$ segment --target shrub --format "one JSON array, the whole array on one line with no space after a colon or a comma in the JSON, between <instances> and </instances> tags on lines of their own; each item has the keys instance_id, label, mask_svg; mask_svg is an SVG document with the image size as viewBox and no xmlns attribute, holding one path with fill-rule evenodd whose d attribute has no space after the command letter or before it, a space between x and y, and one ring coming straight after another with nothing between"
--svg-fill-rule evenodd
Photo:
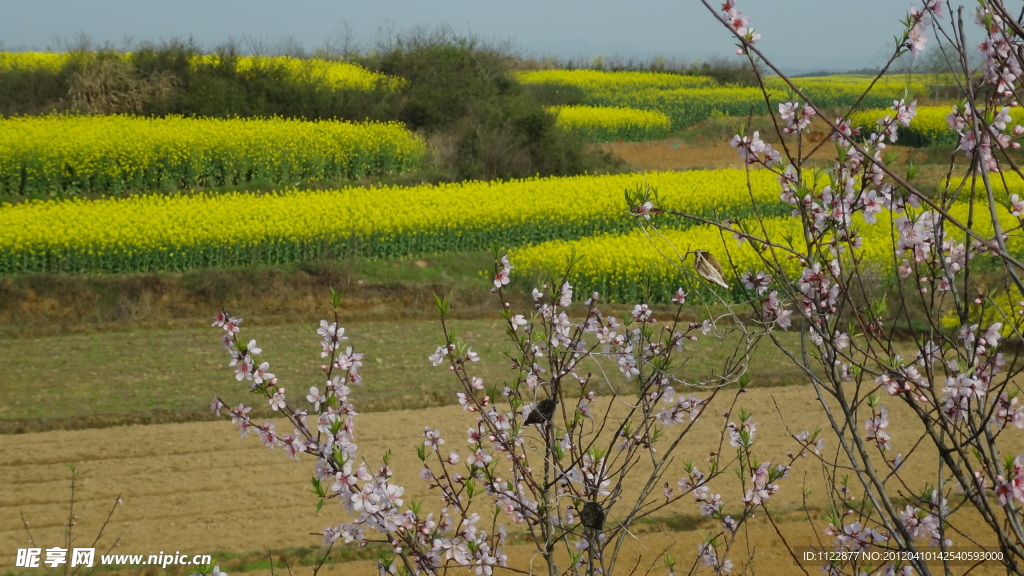
<instances>
[{"instance_id":1,"label":"shrub","mask_svg":"<svg viewBox=\"0 0 1024 576\"><path fill-rule=\"evenodd\" d=\"M484 45L476 39L458 36L444 29L432 33L401 36L383 50L376 69L385 74L407 80L395 115L412 129L420 129L446 144L441 152L440 164L456 179L522 178L536 175L579 174L599 167L598 160L584 150L584 140L557 128L554 117L511 75L514 59L508 51L499 47Z\"/></svg>"}]
</instances>

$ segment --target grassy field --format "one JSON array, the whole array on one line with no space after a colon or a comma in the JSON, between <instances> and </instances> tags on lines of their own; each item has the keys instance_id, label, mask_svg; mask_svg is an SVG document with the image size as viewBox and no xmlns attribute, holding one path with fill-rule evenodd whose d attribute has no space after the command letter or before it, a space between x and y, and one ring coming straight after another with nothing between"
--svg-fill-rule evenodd
<instances>
[{"instance_id":1,"label":"grassy field","mask_svg":"<svg viewBox=\"0 0 1024 576\"><path fill-rule=\"evenodd\" d=\"M180 328L137 330L8 339L0 340L0 364L8 367L0 391L8 399L0 409L0 434L67 428L73 429L139 423L181 422L213 419L206 405L217 395L254 404L261 415L271 415L265 401L248 397L227 366L229 357L219 344L220 333L202 318ZM370 321L341 318L354 350L363 353L365 386L360 391L359 409L367 411L393 410L413 404L427 406L454 404L461 385L446 370L433 368L427 359L442 336L440 321L419 319ZM255 337L283 386L295 392L322 385L317 377L321 362L315 321L311 322L244 326L245 341ZM504 383L509 375L501 320L457 319L451 323L484 359L476 367L489 386ZM802 373L766 346L761 348L751 360L752 386L764 387L803 383ZM691 343L686 374L704 374L719 365L727 348L710 338ZM797 334L783 335L784 340L795 345ZM611 362L605 368L617 374Z\"/></svg>"}]
</instances>

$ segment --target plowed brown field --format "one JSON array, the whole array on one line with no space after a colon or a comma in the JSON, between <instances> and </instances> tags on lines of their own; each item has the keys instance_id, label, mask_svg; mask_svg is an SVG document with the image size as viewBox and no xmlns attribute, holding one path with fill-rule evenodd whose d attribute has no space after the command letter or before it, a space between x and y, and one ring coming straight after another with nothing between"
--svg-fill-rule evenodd
<instances>
[{"instance_id":1,"label":"plowed brown field","mask_svg":"<svg viewBox=\"0 0 1024 576\"><path fill-rule=\"evenodd\" d=\"M291 462L280 448L269 452L254 435L242 440L228 421L47 432L4 436L0 448L0 486L0 566L13 567L16 548L28 545L18 512L29 518L38 547L63 546L61 525L67 513L69 475L64 463L75 462L81 475L76 505L78 543L88 546L118 493L125 499L107 529L106 543L120 534L119 553L177 552L197 554L237 553L319 545L319 537L311 534L347 518L336 504L328 503L318 515L307 489L313 461ZM389 447L394 451L393 467L409 498L424 498L434 507L434 497L415 476L419 469L414 450L424 426L438 427L447 435L450 448L464 452L461 436L472 421L457 406L363 414L356 419L360 454L372 463ZM780 411L795 431L826 425L808 386L748 390L736 406L753 410L759 423L757 453L764 459L780 459L796 446L787 436ZM628 540L626 557L640 556L645 567L668 545L686 566L693 560L698 543L715 526L701 523L695 504L686 499L659 521L637 526L637 539ZM808 512L820 532L823 501L820 467L812 459L800 460L771 502L774 514L791 546L815 544L814 530L809 529L801 501L804 487L812 489ZM759 574L791 574L799 570L782 546L774 530L762 518L755 521L743 537ZM702 464L709 451L717 448L720 412L709 413L682 450L668 478L679 478L684 458ZM714 491L721 491L728 512L738 510L740 493L734 480L723 476ZM331 565L328 574L377 574L370 560ZM507 549L512 564L528 569L533 548L518 544ZM894 441L909 446L901 411L891 403ZM926 473L925 461L906 472L912 476ZM673 522L693 525L693 529L669 529ZM744 554L737 550L733 557L738 569Z\"/></svg>"}]
</instances>

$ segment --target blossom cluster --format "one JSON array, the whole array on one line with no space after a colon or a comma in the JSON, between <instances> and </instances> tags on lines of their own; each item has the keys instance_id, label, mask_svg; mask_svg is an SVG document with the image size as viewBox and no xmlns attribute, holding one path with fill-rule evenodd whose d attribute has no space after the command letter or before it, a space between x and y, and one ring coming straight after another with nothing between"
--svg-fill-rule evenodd
<instances>
[{"instance_id":1,"label":"blossom cluster","mask_svg":"<svg viewBox=\"0 0 1024 576\"><path fill-rule=\"evenodd\" d=\"M891 424L897 412L882 404L883 391L921 420L923 438L934 443L944 464L934 482L961 489L966 501L990 515L996 500L1006 516L1017 516L1024 490L1024 455L1004 455L1001 436L1024 426L1014 379L1021 369L1001 352L1003 338L1021 334L1019 249L1009 245L1021 230L1024 205L1018 196L996 190L975 197L976 187L995 188L985 173L1020 172L1008 150L1018 148L1021 134L1017 86L1021 73L1018 26L1001 2L978 2L978 20L987 35L979 47L985 57L982 78L993 90L972 91L944 117L951 139L972 163L969 173L957 183L966 188L972 173L971 199L961 207L961 189L948 184L935 196L923 194L913 181L919 174L912 166L905 177L888 166L893 154L886 147L900 141L901 130L914 125L918 104L909 97L894 100L889 112L827 120L838 155L824 171L808 171L800 148L781 140L781 151L763 141L758 133L734 136L730 143L748 164L761 166L778 174L782 201L792 206L800 230L782 237L763 224L732 220L716 223L719 230L755 247L762 266L737 269L755 314L767 323L776 322L789 302L803 323L806 350L786 352L807 372L824 408L832 411L839 402L843 416L829 419L841 438L858 437L840 450L864 495L859 503L845 478L830 485L835 500L853 520L832 518L825 534L834 537L837 549L863 551L873 547L914 549L917 541L929 546L950 546L956 511L933 484L900 510L875 495L891 492L894 481L905 487L904 464L919 448L898 452ZM926 47L928 26L953 43L961 40L941 30L942 2L926 0L911 9L891 59L906 53L916 56ZM779 104L775 127L782 135L804 133L819 102L798 93L801 100ZM742 42L739 52L755 63L756 34L731 0L722 5L724 25ZM980 280L970 270L982 256L994 256L1001 284L1013 295L995 298L976 288ZM917 354L907 360L894 350L899 321L920 322L912 315L924 313L932 329L912 332ZM756 467L744 503L771 497L770 471L763 465ZM880 243L891 266L889 279L880 282L865 256ZM998 519L987 523L1002 541L1020 537ZM744 446L745 426L730 423L733 446ZM805 431L794 438L805 448L819 454ZM653 203L647 213L677 214L663 204ZM871 228L885 228L891 243L872 235ZM824 572L840 574L842 566L830 565ZM885 568L890 574L905 568L894 564ZM879 455L885 469L872 471ZM937 115L929 110L932 132ZM796 274L789 263L796 261L801 269ZM1011 545L1002 550L1020 556ZM879 286L890 294L872 293Z\"/></svg>"},{"instance_id":2,"label":"blossom cluster","mask_svg":"<svg viewBox=\"0 0 1024 576\"><path fill-rule=\"evenodd\" d=\"M646 301L636 304L623 322L599 310L600 295L594 291L582 299L583 317L576 317L572 310L578 291L565 278L533 289L531 313L515 314L504 293L515 269L507 255L495 255L493 291L501 301L514 377L502 387L492 388L471 371L481 357L450 332L444 319L447 302L438 300L445 340L427 360L448 370L463 384L456 398L470 422L463 441L455 442L437 426L424 426L417 454L422 464L419 477L438 497L441 509L429 513L421 502L407 502L406 489L396 482L389 452L377 466L366 461L356 443L356 409L352 401L353 387L361 384L362 355L354 351L338 321L321 320L318 330L324 385L310 387L307 394L291 395L272 372L256 342L240 337L242 320L223 312L215 318L237 379L288 420L294 431L286 435L275 422L254 423L250 407L242 404L228 412L243 436L254 430L268 447L282 447L294 460L303 455L314 458L313 493L323 502L338 502L351 519L324 527L323 543L380 544L387 550L379 562L381 573L394 574L400 569L433 575L453 567L465 567L483 576L510 565L503 550L511 528L540 535L540 542L564 540L571 545L573 564L597 572L611 571L610 545L639 509L649 514L690 494L703 514L720 521L722 530L732 534L774 495L788 467L754 464L751 453L756 425L745 412L740 424L726 431L737 450L735 458L753 472L752 485L736 496L743 509L736 515L725 515L722 495L712 492L712 482L730 466L713 463L707 475L690 465L676 495L661 478L683 436L703 418L723 380L736 374L716 376L704 384L712 393L681 395L676 389L693 384L674 373L672 359L691 341L712 333L707 322L685 322L679 317L689 292L675 289L676 316L664 320ZM631 417L622 420L596 412L597 392L588 363L614 361L622 378L640 391L631 401ZM650 485L666 485L663 498L647 493L631 503L621 489L640 461L658 462ZM714 560L718 569L730 571L729 544L713 544L700 554ZM615 441L600 447L601 429L610 425ZM227 403L217 398L211 407L219 414ZM492 510L495 519L484 519L482 510Z\"/></svg>"},{"instance_id":3,"label":"blossom cluster","mask_svg":"<svg viewBox=\"0 0 1024 576\"><path fill-rule=\"evenodd\" d=\"M741 47L737 49L737 54L747 54L746 47L758 43L761 37L750 25L750 20L735 8L736 0L726 0L721 7L722 14L721 18L734 33L741 38L743 43Z\"/></svg>"},{"instance_id":4,"label":"blossom cluster","mask_svg":"<svg viewBox=\"0 0 1024 576\"><path fill-rule=\"evenodd\" d=\"M985 120L986 112L983 108L975 113L969 106L954 105L953 110L947 117L949 128L958 135L957 150L963 151L968 159L978 156L983 166L990 172L1000 172L999 163L992 150L998 150L1021 147L1017 141L1024 132L1024 126L1014 123L1010 107L1003 107L996 111L990 120ZM976 122L981 124L981 130L976 129Z\"/></svg>"},{"instance_id":5,"label":"blossom cluster","mask_svg":"<svg viewBox=\"0 0 1024 576\"><path fill-rule=\"evenodd\" d=\"M492 536L478 527L479 515L454 515L445 507L438 516L420 514L404 503L404 487L394 482L388 456L380 467L372 468L360 457L355 439L355 418L358 414L350 400L351 386L361 384L362 354L343 344L348 338L337 322L321 321L318 333L326 378L323 391L314 385L305 397L310 407L301 409L291 403L266 362L258 362L262 351L252 339L244 346L238 338L242 320L221 312L212 324L224 330L223 343L227 348L238 380L251 382L250 389L265 396L271 408L282 413L294 427L294 433L282 434L271 421L255 424L248 415L252 408L241 403L229 413L243 437L255 429L267 447L282 446L288 455L298 460L298 454L309 454L316 459L313 479L314 491L322 500L335 499L354 517L351 521L325 527L322 536L325 546L338 541L364 544L372 540L371 532L382 535L396 555L408 549L414 551L415 572L434 574L446 563L474 568L478 575L489 576L494 568L505 565L506 559L500 549L505 537L504 529ZM486 465L490 458L480 451L466 459L470 466ZM438 431L427 429L427 444L437 447L443 442ZM394 572L393 560L380 561L383 572ZM218 397L211 406L217 414L226 404ZM459 461L457 454L451 453L447 460L453 464ZM458 506L459 497L448 503Z\"/></svg>"}]
</instances>

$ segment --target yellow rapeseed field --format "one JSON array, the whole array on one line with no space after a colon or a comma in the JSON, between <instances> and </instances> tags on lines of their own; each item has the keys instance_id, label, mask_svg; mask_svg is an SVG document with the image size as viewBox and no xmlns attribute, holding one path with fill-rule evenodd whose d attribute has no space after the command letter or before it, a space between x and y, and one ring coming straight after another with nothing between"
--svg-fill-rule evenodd
<instances>
[{"instance_id":1,"label":"yellow rapeseed field","mask_svg":"<svg viewBox=\"0 0 1024 576\"><path fill-rule=\"evenodd\" d=\"M67 53L49 52L0 52L0 72L16 71L44 71L55 73L61 70L68 62L69 58Z\"/></svg>"},{"instance_id":2,"label":"yellow rapeseed field","mask_svg":"<svg viewBox=\"0 0 1024 576\"><path fill-rule=\"evenodd\" d=\"M958 134L950 128L947 118L953 111L953 105L943 106L918 106L916 115L908 127L899 127L897 143L915 146L950 146L958 144ZM851 125L861 128L862 134L867 134L878 129L878 121L887 117L893 117L896 113L891 109L871 109L858 112L850 116ZM1024 110L1018 107L1010 109L1009 114L1015 123L1024 123Z\"/></svg>"},{"instance_id":3,"label":"yellow rapeseed field","mask_svg":"<svg viewBox=\"0 0 1024 576\"><path fill-rule=\"evenodd\" d=\"M672 125L669 119L664 113L623 107L561 106L548 109L557 116L557 124L564 129L575 133L590 141L596 142L657 140L665 137Z\"/></svg>"},{"instance_id":4,"label":"yellow rapeseed field","mask_svg":"<svg viewBox=\"0 0 1024 576\"><path fill-rule=\"evenodd\" d=\"M182 189L200 186L227 186L253 182L291 184L313 181L357 178L402 172L418 165L425 151L425 143L397 123L354 123L335 121L312 122L279 118L259 119L198 119L178 117L152 118L112 116L51 115L0 119L0 194L11 196L64 196L83 192L95 194L119 194L132 191Z\"/></svg>"},{"instance_id":5,"label":"yellow rapeseed field","mask_svg":"<svg viewBox=\"0 0 1024 576\"><path fill-rule=\"evenodd\" d=\"M691 250L702 249L712 252L726 269L726 278L733 288L727 298L743 296L739 275L745 272L766 271L761 256L749 242L738 240L733 234L712 226L702 225L681 230L665 229L600 235L574 240L554 240L513 251L512 262L520 273L533 278L563 274L570 255L582 256L572 271L568 280L584 293L599 291L604 299L618 302L649 301L668 301L679 287L698 292L723 291L699 279L693 271L693 258L682 261L682 257ZM855 252L863 264L862 271L886 282L905 255L896 256L889 214L884 212L877 217L877 224L867 224L858 216L854 218L854 227L864 235L864 247ZM802 226L798 217L764 218L763 228L752 219L746 219L744 225L748 233L782 245L794 247L798 254L802 249ZM803 267L784 250L776 250L775 257L791 279L798 276ZM998 207L1000 223L1005 231L1021 225L1005 207ZM1016 253L1024 253L1024 238L1018 233L1009 238L1008 247ZM962 222L967 221L968 205L959 204L950 213ZM982 235L992 235L991 223L982 218L974 229ZM644 292L649 283L652 289L650 297ZM772 252L764 256L772 260ZM847 249L846 258L853 252Z\"/></svg>"},{"instance_id":6,"label":"yellow rapeseed field","mask_svg":"<svg viewBox=\"0 0 1024 576\"><path fill-rule=\"evenodd\" d=\"M333 90L368 90L380 87L390 90L400 89L407 82L402 78L371 72L355 63L314 58L298 58L287 56L238 56L235 67L241 73L262 68L284 69L291 80L297 83L318 85ZM193 61L193 66L204 64L210 65L218 63L222 57L215 55L205 55Z\"/></svg>"},{"instance_id":7,"label":"yellow rapeseed field","mask_svg":"<svg viewBox=\"0 0 1024 576\"><path fill-rule=\"evenodd\" d=\"M673 130L680 130L710 118L768 114L769 109L764 90L755 87L718 85L709 77L646 72L605 72L589 70L545 70L519 73L518 78L525 84L545 86L552 90L564 85L567 91L577 91L581 104L606 107L629 107L662 112L671 120ZM870 86L870 78L845 75L834 78L828 76L796 79L795 83L814 104L822 109L840 108L853 105ZM923 83L906 81L903 77L889 76L876 83L858 105L870 108L887 106L895 99L926 93L927 88ZM778 104L790 100L791 89L779 77L765 77L765 87L774 112Z\"/></svg>"},{"instance_id":8,"label":"yellow rapeseed field","mask_svg":"<svg viewBox=\"0 0 1024 576\"><path fill-rule=\"evenodd\" d=\"M260 68L271 68L285 71L294 82L315 84L331 90L365 90L380 87L387 89L399 89L405 84L404 79L371 72L355 63L314 58L296 58L288 56L233 56L236 71L243 73ZM84 64L99 57L96 52L0 52L0 72L17 71L45 71L56 74L75 60ZM193 67L219 65L223 57L215 54L194 57L191 63ZM120 53L116 56L126 60L131 57L131 53ZM111 53L103 57L112 57Z\"/></svg>"},{"instance_id":9,"label":"yellow rapeseed field","mask_svg":"<svg viewBox=\"0 0 1024 576\"><path fill-rule=\"evenodd\" d=\"M862 108L876 108L889 106L893 101L906 98L908 102L916 97L926 95L929 89L920 77L907 78L901 75L885 75L872 85L874 78L870 76L847 74L810 77L804 77L793 79L794 84L803 92L820 108L844 107L852 105L864 92L871 88L859 105ZM791 89L780 77L765 77L765 87L787 94Z\"/></svg>"},{"instance_id":10,"label":"yellow rapeseed field","mask_svg":"<svg viewBox=\"0 0 1024 576\"><path fill-rule=\"evenodd\" d=\"M775 174L765 171L752 171L750 191L744 170L716 170L625 175L542 178L503 182L466 182L433 186L360 188L317 191L293 190L261 195L250 193L133 196L125 199L31 201L0 206L0 273L56 271L83 272L113 272L179 270L199 267L294 262L352 254L376 257L392 257L488 248L495 243L513 247L551 240L630 230L635 226L627 212L624 191L647 182L656 187L667 202L710 217L717 213L741 214L750 203L750 195L767 206L780 205Z\"/></svg>"},{"instance_id":11,"label":"yellow rapeseed field","mask_svg":"<svg viewBox=\"0 0 1024 576\"><path fill-rule=\"evenodd\" d=\"M622 71L609 72L594 70L579 69L573 70L555 69L517 72L517 77L521 83L539 85L567 85L581 89L590 94L602 94L612 92L630 92L640 89L666 89L693 88L714 85L716 81L708 76L698 76L656 72Z\"/></svg>"}]
</instances>

